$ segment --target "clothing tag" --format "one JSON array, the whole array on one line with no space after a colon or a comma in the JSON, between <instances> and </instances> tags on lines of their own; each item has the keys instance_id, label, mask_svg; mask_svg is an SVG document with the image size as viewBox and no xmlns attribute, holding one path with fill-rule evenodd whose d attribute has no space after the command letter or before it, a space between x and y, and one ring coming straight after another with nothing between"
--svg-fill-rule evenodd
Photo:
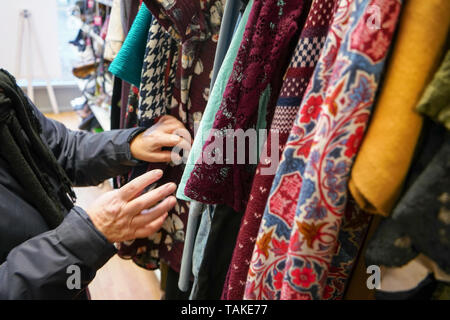
<instances>
[{"instance_id":1,"label":"clothing tag","mask_svg":"<svg viewBox=\"0 0 450 320\"><path fill-rule=\"evenodd\" d=\"M94 0L88 0L87 3L87 5L89 9L94 7Z\"/></svg>"}]
</instances>

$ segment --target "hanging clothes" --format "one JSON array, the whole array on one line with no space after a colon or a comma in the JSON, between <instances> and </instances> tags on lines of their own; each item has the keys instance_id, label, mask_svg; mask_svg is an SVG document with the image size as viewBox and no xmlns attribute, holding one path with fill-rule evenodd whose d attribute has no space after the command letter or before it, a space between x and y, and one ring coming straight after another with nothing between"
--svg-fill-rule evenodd
<instances>
[{"instance_id":1,"label":"hanging clothes","mask_svg":"<svg viewBox=\"0 0 450 320\"><path fill-rule=\"evenodd\" d=\"M239 229L242 213L236 212L231 208L226 205L217 205L212 218L211 227L205 246L203 254L203 258L199 268L198 277L195 290L191 295L191 299L198 300L216 300L220 299L228 268Z\"/></svg>"},{"instance_id":2,"label":"hanging clothes","mask_svg":"<svg viewBox=\"0 0 450 320\"><path fill-rule=\"evenodd\" d=\"M140 80L140 87L131 86L128 98L128 102L124 116L123 123L126 128L132 126L151 127L159 116L167 113L167 106L171 104L172 92L175 81L175 71L178 52L178 45L162 27L159 23L157 19L153 19L148 34L147 44L145 50ZM143 165L118 178L120 185L124 185L131 179L137 176L135 172L145 172L147 166ZM163 165L160 169L164 169Z\"/></svg>"},{"instance_id":3,"label":"hanging clothes","mask_svg":"<svg viewBox=\"0 0 450 320\"><path fill-rule=\"evenodd\" d=\"M167 268L167 272L166 281L164 288L164 296L161 300L188 300L189 296L189 294L185 292L179 290L178 286L178 282L179 274L171 268ZM192 285L191 283L188 285ZM161 265L163 264L162 262Z\"/></svg>"},{"instance_id":4,"label":"hanging clothes","mask_svg":"<svg viewBox=\"0 0 450 320\"><path fill-rule=\"evenodd\" d=\"M178 285L181 291L185 292L188 291L188 284L192 277L194 286L195 286L198 274L198 272L193 271L197 268L193 264L193 253L195 249L196 241L196 237L197 231L199 227L199 217L203 211L203 204L195 201L190 203L189 209L189 213L184 244L182 259L181 261L180 274Z\"/></svg>"},{"instance_id":5,"label":"hanging clothes","mask_svg":"<svg viewBox=\"0 0 450 320\"><path fill-rule=\"evenodd\" d=\"M333 18L337 0L315 0L312 4L305 24L285 75L282 88L276 106L270 130L279 133L276 135L278 146L273 154L269 154L267 158L261 159L257 169L250 194L250 198L243 219L237 241L238 245L234 249L233 258L228 271L227 282L224 287L222 298L232 300L243 298L248 269L255 242L264 210L275 173L270 174L263 172L275 164L271 162L271 158L276 157L278 162L301 103L302 98L325 41L329 26ZM274 136L269 134L264 148L272 151L271 141Z\"/></svg>"},{"instance_id":6,"label":"hanging clothes","mask_svg":"<svg viewBox=\"0 0 450 320\"><path fill-rule=\"evenodd\" d=\"M238 25L237 22L240 17L240 11L242 7L242 1L240 0L238 1L226 1L219 36L217 47L214 60L214 65L211 78L211 82L210 89L212 90L219 71L226 55L231 42L234 35L234 31ZM245 5L243 8L246 9Z\"/></svg>"},{"instance_id":7,"label":"hanging clothes","mask_svg":"<svg viewBox=\"0 0 450 320\"><path fill-rule=\"evenodd\" d=\"M437 153L399 202L393 212L392 217L382 222L370 243L366 252L367 263L391 267L399 267L404 265L421 253L434 260L444 272L450 274L450 146L450 134L445 134L445 140ZM429 142L436 148L440 144L435 142L443 139L436 135L442 135L441 131L435 129ZM432 153L427 147L425 156Z\"/></svg>"},{"instance_id":8,"label":"hanging clothes","mask_svg":"<svg viewBox=\"0 0 450 320\"><path fill-rule=\"evenodd\" d=\"M179 285L180 290L184 291L187 287L189 278L193 275L194 279L194 284L192 292L194 292L198 281L198 267L191 262L202 260L204 250L194 246L201 244L201 239L197 243L196 235L198 227L200 235L204 235L208 236L210 227L210 219L206 215L202 216L203 210L205 206L201 203L193 200L190 204L189 214L184 247L181 266ZM225 5L214 62L211 79L211 91L202 121L207 111L209 103L214 90L214 84L230 45L234 36L234 32L238 26L237 22L240 18L240 10L246 7L241 8L241 1L228 1ZM187 169L186 165L182 176L184 176ZM193 255L194 251L197 255L194 260ZM203 135L196 135L198 137Z\"/></svg>"},{"instance_id":9,"label":"hanging clothes","mask_svg":"<svg viewBox=\"0 0 450 320\"><path fill-rule=\"evenodd\" d=\"M430 117L436 121L442 123L450 131L450 50L448 50L442 63L439 69L434 76L433 80L427 87L421 99L416 108L416 110Z\"/></svg>"},{"instance_id":10,"label":"hanging clothes","mask_svg":"<svg viewBox=\"0 0 450 320\"><path fill-rule=\"evenodd\" d=\"M369 242L376 230L382 218L381 216L377 215L367 214L371 217L366 235L360 244L360 250L357 258L354 262L354 266L352 272L345 289L344 300L375 300L374 290L368 288L367 283L368 274L367 273L367 266L365 262L365 254ZM351 199L351 193L348 198Z\"/></svg>"},{"instance_id":11,"label":"hanging clothes","mask_svg":"<svg viewBox=\"0 0 450 320\"><path fill-rule=\"evenodd\" d=\"M122 81L120 78L114 77L113 88L113 90L111 100L111 117L110 121L111 127L112 130L121 128L120 127L120 113L121 105L120 103L121 99Z\"/></svg>"},{"instance_id":12,"label":"hanging clothes","mask_svg":"<svg viewBox=\"0 0 450 320\"><path fill-rule=\"evenodd\" d=\"M139 11L140 7L141 1L126 0L122 2L124 6L124 12L128 15L123 19L126 19L124 27L124 31L127 36ZM119 128L121 129L126 128L125 123L127 108L131 86L132 85L128 82L123 79L121 87L120 110L120 117Z\"/></svg>"},{"instance_id":13,"label":"hanging clothes","mask_svg":"<svg viewBox=\"0 0 450 320\"><path fill-rule=\"evenodd\" d=\"M391 212L401 192L403 182L410 166L422 125L422 119L414 110L422 92L437 66L435 62L440 59L450 23L450 0L434 0L428 1L412 0L407 2L388 69L385 76L386 80L381 91L371 123L352 170L349 185L350 191L362 209L387 217Z\"/></svg>"},{"instance_id":14,"label":"hanging clothes","mask_svg":"<svg viewBox=\"0 0 450 320\"><path fill-rule=\"evenodd\" d=\"M435 229L439 222L435 223L436 216L432 212L427 210L425 217L418 213L415 207L410 207L397 216L398 210L406 196L400 201L392 216L379 224L373 236L370 237L369 246L363 250L362 258L367 257L367 261L361 268L363 278L359 278L359 274L351 278L353 285L350 294L352 299L361 299L365 297L364 292L371 291L375 299L415 299L419 295L424 298L431 299L431 291L423 286L424 280L430 286L439 286L440 281L449 282L450 276L440 269L437 263L416 250L423 247L427 252L429 247L428 241L434 239L439 232ZM427 168L433 158L442 146L445 136L445 128L425 118L424 125L413 162L405 183L405 190L412 193L412 187ZM367 276L366 267L374 264L380 266L381 274L381 290L370 290L364 288ZM439 244L430 250L436 253L446 248ZM426 200L428 191L419 195L417 199ZM410 232L416 241L420 241L418 246L411 242ZM364 284L356 293L353 289L359 283ZM429 231L434 235L425 234ZM420 206L416 208L420 210Z\"/></svg>"},{"instance_id":15,"label":"hanging clothes","mask_svg":"<svg viewBox=\"0 0 450 320\"><path fill-rule=\"evenodd\" d=\"M125 128L132 128L137 126L138 122L137 114L139 99L139 90L137 86L131 85L128 99L127 110L125 115L124 124Z\"/></svg>"},{"instance_id":16,"label":"hanging clothes","mask_svg":"<svg viewBox=\"0 0 450 320\"><path fill-rule=\"evenodd\" d=\"M219 0L209 0L198 2L183 0L164 1L146 0L145 3L158 21L173 38L181 42L181 50L179 54L176 76L176 82L173 92L173 97L170 108L177 108L179 116L182 122L187 124L192 132L194 131L194 122L199 122L209 96L209 89L211 80L210 75L214 62L214 58L223 12L223 2Z\"/></svg>"},{"instance_id":17,"label":"hanging clothes","mask_svg":"<svg viewBox=\"0 0 450 320\"><path fill-rule=\"evenodd\" d=\"M205 160L196 164L190 177L186 184L185 193L191 199L206 203L217 203L226 204L240 212L245 210L246 203L249 193L256 163L250 166L248 159L252 157L259 159L259 151L258 144L248 146L245 164L237 164L235 159L229 159L215 163L208 164L204 158L209 157L213 160L217 155L220 159L227 153L225 145L223 151L215 154L214 141L219 140L219 134L228 139L233 139L228 134L227 129L234 129L233 134L239 129L255 129L258 121L258 110L266 99L267 105L267 122L270 123L282 81L281 80L288 63L291 50L290 45L298 30L299 25L303 26L301 17L302 13L306 16L311 1L295 0L280 1L274 0L255 0L248 21L240 48L218 112L215 117L213 128L216 132L210 136L203 147L203 153L213 147L211 154L203 154L201 160ZM236 159L238 151L235 143L232 153ZM227 163L232 160L233 164Z\"/></svg>"},{"instance_id":18,"label":"hanging clothes","mask_svg":"<svg viewBox=\"0 0 450 320\"><path fill-rule=\"evenodd\" d=\"M156 119L168 112L168 107L172 102L172 93L175 83L176 66L178 59L178 47L177 43L164 29L160 24L157 19L154 19L150 28L142 71L140 89L139 112L138 116L140 126L147 127L151 127L154 123Z\"/></svg>"},{"instance_id":19,"label":"hanging clothes","mask_svg":"<svg viewBox=\"0 0 450 320\"><path fill-rule=\"evenodd\" d=\"M182 200L191 201L192 199L186 196L185 191L186 183L191 175L193 169L197 160L201 155L203 146L205 141L205 137L208 137L213 125L216 113L218 112L224 92L232 71L234 62L236 59L239 48L242 41L245 29L253 4L253 0L250 0L241 19L223 62L219 71L202 118L199 125L194 141L187 160L181 181L177 189L177 198Z\"/></svg>"},{"instance_id":20,"label":"hanging clothes","mask_svg":"<svg viewBox=\"0 0 450 320\"><path fill-rule=\"evenodd\" d=\"M141 5L138 13L122 46L119 52L109 67L109 71L116 76L132 84L137 87L139 87L145 50L145 45L152 19L152 15L146 7L145 5Z\"/></svg>"},{"instance_id":21,"label":"hanging clothes","mask_svg":"<svg viewBox=\"0 0 450 320\"><path fill-rule=\"evenodd\" d=\"M209 96L210 75L213 67L213 62L223 11L223 2L218 0L209 0L200 2L182 1L154 1L149 0L144 2L155 18L178 44L179 48L176 73L171 102L167 109L167 114L174 116L184 123L187 130L194 136L194 130L201 118ZM163 260L172 269L179 273L189 209L189 203L179 200L176 206L171 210L160 231L155 234L151 239L137 239L133 241L120 244L119 256L132 258L134 262L143 267L149 269L158 268L159 260ZM157 182L156 186L169 182L174 182L178 184L185 166L170 164L150 164L144 167L137 168L130 174L130 178L137 176L148 170L159 168L164 169L164 176ZM145 119L151 121L150 116Z\"/></svg>"},{"instance_id":22,"label":"hanging clothes","mask_svg":"<svg viewBox=\"0 0 450 320\"><path fill-rule=\"evenodd\" d=\"M122 90L129 88L128 97L124 106L125 111L123 113L121 121L121 126L122 124L124 129L133 128L138 126L138 115L139 93L139 89L135 86L129 84L125 81L122 81L122 87L121 85ZM119 188L125 185L129 181L130 177L130 173L126 173L115 178L115 185ZM124 86L124 84L128 84L128 85Z\"/></svg>"},{"instance_id":23,"label":"hanging clothes","mask_svg":"<svg viewBox=\"0 0 450 320\"><path fill-rule=\"evenodd\" d=\"M245 292L245 299L323 299L325 284L330 272L330 265L337 248L337 239L347 201L347 181L352 163L365 131L381 75L403 2L396 0L359 0L355 1L341 0L326 40L325 45L303 99L274 180L252 257ZM367 22L371 16L373 6L380 8L380 24L384 28L377 28Z\"/></svg>"},{"instance_id":24,"label":"hanging clothes","mask_svg":"<svg viewBox=\"0 0 450 320\"><path fill-rule=\"evenodd\" d=\"M118 128L122 129L127 128L125 124L127 115L127 113L128 107L127 109L128 104L131 87L131 86L132 85L125 81L122 81L121 92L120 107L121 105L120 114L120 127Z\"/></svg>"},{"instance_id":25,"label":"hanging clothes","mask_svg":"<svg viewBox=\"0 0 450 320\"><path fill-rule=\"evenodd\" d=\"M361 251L365 236L367 235L369 227L373 217L359 208L354 199L349 195L344 213L337 240L336 251L331 262L323 295L323 299L330 300L342 300L350 282L351 275L356 265L357 259Z\"/></svg>"},{"instance_id":26,"label":"hanging clothes","mask_svg":"<svg viewBox=\"0 0 450 320\"><path fill-rule=\"evenodd\" d=\"M212 221L216 205L202 205L203 209L201 213L201 218L196 236L193 250L192 255L192 274L194 278L193 284L190 295L190 299L193 300L197 296L198 286L198 282L200 270L201 265L204 259L205 250L208 239L211 229ZM195 202L191 202L191 207L194 203L199 204L201 203Z\"/></svg>"}]
</instances>

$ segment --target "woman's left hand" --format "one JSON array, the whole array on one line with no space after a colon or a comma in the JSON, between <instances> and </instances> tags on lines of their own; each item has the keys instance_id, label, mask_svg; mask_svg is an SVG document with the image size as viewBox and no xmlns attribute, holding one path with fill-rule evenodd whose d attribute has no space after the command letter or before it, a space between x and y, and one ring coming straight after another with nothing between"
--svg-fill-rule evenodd
<instances>
[{"instance_id":1,"label":"woman's left hand","mask_svg":"<svg viewBox=\"0 0 450 320\"><path fill-rule=\"evenodd\" d=\"M181 158L178 153L162 149L168 147L172 148L176 146L186 152L190 151L192 140L191 136L182 123L173 116L166 115L161 117L157 123L145 131L136 136L130 143L131 154L136 159L148 162L180 162Z\"/></svg>"}]
</instances>

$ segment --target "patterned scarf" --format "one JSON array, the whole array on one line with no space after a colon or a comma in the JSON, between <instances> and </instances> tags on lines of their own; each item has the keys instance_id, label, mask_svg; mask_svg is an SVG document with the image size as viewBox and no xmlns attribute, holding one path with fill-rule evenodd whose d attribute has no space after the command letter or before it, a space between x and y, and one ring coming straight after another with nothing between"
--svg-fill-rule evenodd
<instances>
[{"instance_id":1,"label":"patterned scarf","mask_svg":"<svg viewBox=\"0 0 450 320\"><path fill-rule=\"evenodd\" d=\"M332 20L337 0L315 0L312 5L289 66L287 70L275 111L270 130L277 133L279 149L274 150L276 154L270 156L280 158L302 100L303 95L310 79L326 38L329 26ZM251 257L269 193L275 175L262 172L275 164L270 161L270 157L261 159L255 174L248 204L241 226L233 256L228 273L222 297L229 300L242 299L244 294L245 284ZM272 139L273 135L269 135L266 142L265 150L271 150Z\"/></svg>"},{"instance_id":2,"label":"patterned scarf","mask_svg":"<svg viewBox=\"0 0 450 320\"><path fill-rule=\"evenodd\" d=\"M245 293L245 299L322 299L330 272L330 265L338 247L338 238L347 203L347 182L353 161L365 132L385 61L396 26L402 2L398 0L340 0L325 45L303 99L274 180L250 264Z\"/></svg>"},{"instance_id":3,"label":"patterned scarf","mask_svg":"<svg viewBox=\"0 0 450 320\"><path fill-rule=\"evenodd\" d=\"M293 38L297 32L302 13L306 16L310 1L298 0L255 0L246 27L240 48L218 112L213 127L217 136L213 133L207 140L203 148L203 154L214 146L214 142L220 136L227 136L227 129L241 130L255 129L258 121L258 109L261 96L270 89L271 93L266 119L272 119L273 111L282 81L280 81L289 61L287 58L290 54L290 47ZM192 199L200 202L213 204L218 203L226 204L240 212L245 211L246 202L249 194L256 165L250 166L249 162L250 154L257 154L257 146L248 145L245 164L237 164L237 144L234 144L233 159L210 164L205 161L196 164L186 185L185 195ZM210 155L212 159L217 155L221 157L214 148ZM227 154L226 144L223 149L223 155ZM233 164L225 163L233 160ZM229 135L227 139L232 139Z\"/></svg>"}]
</instances>

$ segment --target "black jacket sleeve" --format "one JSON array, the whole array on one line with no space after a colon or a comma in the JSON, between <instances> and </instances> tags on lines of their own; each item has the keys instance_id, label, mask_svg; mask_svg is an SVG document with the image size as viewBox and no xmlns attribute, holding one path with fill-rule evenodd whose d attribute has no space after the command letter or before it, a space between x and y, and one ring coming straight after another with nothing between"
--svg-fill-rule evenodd
<instances>
[{"instance_id":1,"label":"black jacket sleeve","mask_svg":"<svg viewBox=\"0 0 450 320\"><path fill-rule=\"evenodd\" d=\"M120 130L115 130L99 133L93 133L82 131L72 131L68 129L62 124L56 121L47 118L33 105L34 111L42 126L43 131L42 136L60 163L75 186L88 186L97 185L107 179L124 173L130 170L130 166L136 165L140 162L133 158L130 151L130 142L133 137L146 128L136 128Z\"/></svg>"},{"instance_id":2,"label":"black jacket sleeve","mask_svg":"<svg viewBox=\"0 0 450 320\"><path fill-rule=\"evenodd\" d=\"M7 257L6 262L0 265L0 299L73 299L83 294L89 282L94 278L96 271L106 263L114 254L116 250L94 226L82 208L74 207L66 217L62 224L55 229L37 236L14 248Z\"/></svg>"}]
</instances>

